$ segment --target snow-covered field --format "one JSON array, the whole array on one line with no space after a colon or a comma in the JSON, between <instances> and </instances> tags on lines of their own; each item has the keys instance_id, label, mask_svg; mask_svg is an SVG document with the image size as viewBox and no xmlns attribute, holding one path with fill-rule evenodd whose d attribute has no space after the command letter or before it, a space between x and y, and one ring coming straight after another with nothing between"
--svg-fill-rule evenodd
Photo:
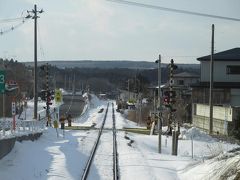
<instances>
[{"instance_id":1,"label":"snow-covered field","mask_svg":"<svg viewBox=\"0 0 240 180\"><path fill-rule=\"evenodd\" d=\"M163 180L173 180L178 179L182 180L223 179L233 179L239 170L239 166L240 156L238 152L227 152L240 146L221 142L194 128L188 130L182 129L182 133L180 137L178 151L178 156L171 156L171 136L162 136L162 154L158 153L157 144L158 136L154 135L151 136L131 133L127 133L120 130L124 127L138 127L135 123L129 121L122 116L122 114L115 112L116 119L119 160L120 174L120 179L125 180L152 180L156 179ZM0 180L28 180L41 179L62 180L60 179L75 180L80 179L90 151L94 143L97 136L97 130L65 130L65 136L59 128L58 131L60 136L57 137L56 130L52 128L46 128L38 141L25 141L21 143L17 142L11 153L0 160ZM103 179L112 179L112 132L108 130L104 130L100 144L91 169L89 179L93 180ZM100 126L107 106L107 101L100 100L94 96L86 109L83 115L79 118L74 119L73 125L82 126L91 126L94 122L98 128ZM112 128L112 121L111 100L110 103L105 128ZM98 113L101 108L104 108L103 113Z\"/></svg>"}]
</instances>

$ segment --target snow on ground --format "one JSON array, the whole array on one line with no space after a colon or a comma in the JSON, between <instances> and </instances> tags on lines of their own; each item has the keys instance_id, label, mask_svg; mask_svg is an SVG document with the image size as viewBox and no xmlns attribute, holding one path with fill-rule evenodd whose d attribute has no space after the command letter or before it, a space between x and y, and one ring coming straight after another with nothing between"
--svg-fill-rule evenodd
<instances>
[{"instance_id":1,"label":"snow on ground","mask_svg":"<svg viewBox=\"0 0 240 180\"><path fill-rule=\"evenodd\" d=\"M113 162L112 149L113 145L112 140L112 131L106 130L104 130L100 140L99 146L96 152L93 163L95 168L93 170L91 167L90 172L88 179L93 179L112 180L113 178Z\"/></svg>"},{"instance_id":2,"label":"snow on ground","mask_svg":"<svg viewBox=\"0 0 240 180\"><path fill-rule=\"evenodd\" d=\"M92 137L88 137L88 146L84 145L84 150L82 143L83 139L86 138L86 132L75 131L73 132L65 131L65 136L64 138L61 131L58 139L55 129L49 128L43 133L42 137L38 140L33 142L29 141L25 141L21 143L16 142L14 149L6 156L0 160L0 171L1 179L6 180L24 179L28 180L37 179L77 179L81 174L81 170L83 167L82 161L85 161L87 157L84 153L89 146L90 149L93 143L94 135L93 133ZM90 150L88 148L87 152Z\"/></svg>"},{"instance_id":3,"label":"snow on ground","mask_svg":"<svg viewBox=\"0 0 240 180\"><path fill-rule=\"evenodd\" d=\"M222 179L233 178L239 170L239 166L240 156L239 151L235 152L228 152L229 150L239 147L238 145L221 142L211 137L195 128L189 129L181 129L182 133L179 140L178 156L171 156L171 149L172 137L163 135L162 138L162 153L158 154L158 135L153 136L130 133L120 130L124 127L137 127L137 124L129 121L120 113L115 112L117 130L118 151L119 157L120 179L127 180L137 179L140 180L173 180L178 179L183 180ZM11 153L0 160L0 179L7 180L13 180L17 179L32 180L37 179L44 180L48 179L53 180L59 180L63 179L74 180L80 179L85 164L92 147L96 139L98 131L94 130L83 131L77 130L66 130L64 136L62 131L58 128L59 138L55 129L49 127L45 129L42 136L36 141L24 141L21 143L17 142ZM112 134L110 129L106 129L103 133L99 148L93 162L93 166L90 171L90 179L97 180L112 179ZM87 106L85 113L80 117L75 119L73 125L84 126L91 126L94 122L98 128L103 119L107 105L107 101L99 100L96 96L92 96L91 100ZM112 101L109 101L109 108L106 123L107 128L112 128ZM99 113L101 108L105 108L103 112ZM116 110L116 103L114 105Z\"/></svg>"},{"instance_id":4,"label":"snow on ground","mask_svg":"<svg viewBox=\"0 0 240 180\"><path fill-rule=\"evenodd\" d=\"M83 113L81 117L79 118L75 118L73 123L73 126L91 126L95 123L101 123L97 121L103 119L99 117L99 116L103 117L101 116L105 113L98 113L101 108L106 109L107 105L107 102L99 99L94 95L91 95L91 100L86 103L88 104L85 105Z\"/></svg>"}]
</instances>

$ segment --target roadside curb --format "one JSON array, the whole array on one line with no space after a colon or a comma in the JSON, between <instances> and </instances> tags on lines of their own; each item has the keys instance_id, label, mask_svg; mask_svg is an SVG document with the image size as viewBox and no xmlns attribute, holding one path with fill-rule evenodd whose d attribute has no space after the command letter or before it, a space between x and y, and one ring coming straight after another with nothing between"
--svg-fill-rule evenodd
<instances>
[{"instance_id":1,"label":"roadside curb","mask_svg":"<svg viewBox=\"0 0 240 180\"><path fill-rule=\"evenodd\" d=\"M0 159L1 159L10 152L13 148L15 144L16 138L17 137L13 137L13 138L4 139L0 140Z\"/></svg>"},{"instance_id":2,"label":"roadside curb","mask_svg":"<svg viewBox=\"0 0 240 180\"><path fill-rule=\"evenodd\" d=\"M1 139L0 142L0 159L1 159L9 153L10 153L14 146L16 141L20 142L24 141L29 140L33 141L38 139L42 134L42 132L37 132L39 133L33 133L26 135L24 135L16 137L9 138L5 139Z\"/></svg>"}]
</instances>

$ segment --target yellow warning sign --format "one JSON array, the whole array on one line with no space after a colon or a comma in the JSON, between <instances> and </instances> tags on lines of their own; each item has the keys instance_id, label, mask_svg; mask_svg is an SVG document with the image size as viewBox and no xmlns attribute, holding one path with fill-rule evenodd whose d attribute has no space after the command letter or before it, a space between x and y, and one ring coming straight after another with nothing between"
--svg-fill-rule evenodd
<instances>
[{"instance_id":1,"label":"yellow warning sign","mask_svg":"<svg viewBox=\"0 0 240 180\"><path fill-rule=\"evenodd\" d=\"M62 102L62 92L60 90L56 89L55 91L55 95L54 99L55 97L55 102L57 103Z\"/></svg>"}]
</instances>

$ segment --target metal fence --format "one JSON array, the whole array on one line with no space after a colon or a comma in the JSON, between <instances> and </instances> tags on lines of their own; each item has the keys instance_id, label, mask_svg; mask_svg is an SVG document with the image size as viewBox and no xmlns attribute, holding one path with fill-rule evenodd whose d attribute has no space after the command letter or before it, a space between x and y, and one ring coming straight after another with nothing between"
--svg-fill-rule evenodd
<instances>
[{"instance_id":1,"label":"metal fence","mask_svg":"<svg viewBox=\"0 0 240 180\"><path fill-rule=\"evenodd\" d=\"M2 139L10 137L25 135L32 133L43 131L46 126L47 122L46 114L46 110L43 109L43 110L38 111L38 119L36 120L26 120L26 114L25 117L25 121L23 118L19 119L18 119L20 116L17 118L17 114L15 124L13 123L13 119L8 118L6 119L0 119L0 139ZM59 119L59 107L62 104L58 104L60 105L49 109L49 115L50 121L57 120Z\"/></svg>"},{"instance_id":2,"label":"metal fence","mask_svg":"<svg viewBox=\"0 0 240 180\"><path fill-rule=\"evenodd\" d=\"M39 132L43 130L45 128L46 124L46 120L44 119L39 121L37 120L16 120L15 127L14 129L14 127L13 120L8 119L6 120L0 120L0 139L6 138L8 137L17 136L25 134L29 134L35 132Z\"/></svg>"}]
</instances>

